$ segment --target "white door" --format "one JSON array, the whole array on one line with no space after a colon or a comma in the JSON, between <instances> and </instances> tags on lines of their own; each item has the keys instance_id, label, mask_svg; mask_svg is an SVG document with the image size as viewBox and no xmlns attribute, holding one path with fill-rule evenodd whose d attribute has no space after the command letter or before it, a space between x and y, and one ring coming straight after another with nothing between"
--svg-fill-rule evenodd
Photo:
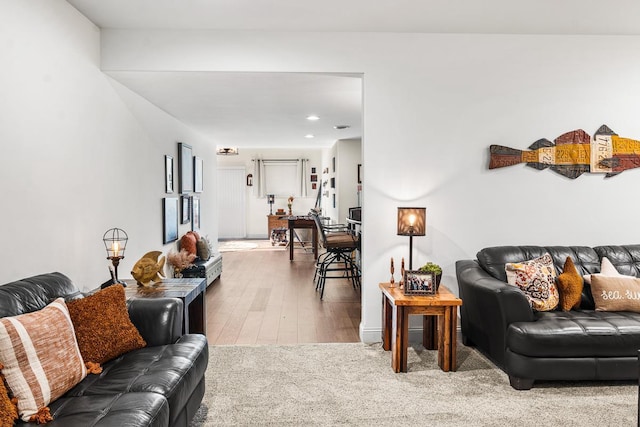
<instances>
[{"instance_id":1,"label":"white door","mask_svg":"<svg viewBox=\"0 0 640 427\"><path fill-rule=\"evenodd\" d=\"M219 239L227 239L246 238L246 233L245 182L245 167L218 167L218 197Z\"/></svg>"}]
</instances>

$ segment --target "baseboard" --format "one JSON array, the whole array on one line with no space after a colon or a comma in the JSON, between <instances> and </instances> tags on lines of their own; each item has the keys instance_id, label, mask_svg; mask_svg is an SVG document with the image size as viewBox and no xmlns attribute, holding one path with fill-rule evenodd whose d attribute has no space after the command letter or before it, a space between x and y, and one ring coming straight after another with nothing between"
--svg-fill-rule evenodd
<instances>
[{"instance_id":1,"label":"baseboard","mask_svg":"<svg viewBox=\"0 0 640 427\"><path fill-rule=\"evenodd\" d=\"M255 235L248 235L244 238L246 239L249 240L265 240L269 239L269 236L265 234L257 234Z\"/></svg>"}]
</instances>

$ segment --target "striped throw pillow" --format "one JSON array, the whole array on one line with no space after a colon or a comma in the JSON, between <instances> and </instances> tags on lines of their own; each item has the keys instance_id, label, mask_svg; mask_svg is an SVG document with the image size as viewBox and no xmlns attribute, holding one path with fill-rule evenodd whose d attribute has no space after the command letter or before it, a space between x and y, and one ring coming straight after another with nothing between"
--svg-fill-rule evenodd
<instances>
[{"instance_id":1,"label":"striped throw pillow","mask_svg":"<svg viewBox=\"0 0 640 427\"><path fill-rule=\"evenodd\" d=\"M11 391L18 400L18 410L20 418L25 421L41 416L48 404L58 398L82 380L86 375L86 369L76 341L74 330L67 308L62 298L58 298L40 311L0 319L0 362L4 365L2 372Z\"/></svg>"}]
</instances>

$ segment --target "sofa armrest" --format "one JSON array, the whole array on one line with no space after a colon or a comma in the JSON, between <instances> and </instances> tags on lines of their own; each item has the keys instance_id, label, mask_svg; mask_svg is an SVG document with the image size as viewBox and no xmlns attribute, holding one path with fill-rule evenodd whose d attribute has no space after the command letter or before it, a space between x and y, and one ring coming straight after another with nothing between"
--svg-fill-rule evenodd
<instances>
[{"instance_id":1,"label":"sofa armrest","mask_svg":"<svg viewBox=\"0 0 640 427\"><path fill-rule=\"evenodd\" d=\"M534 321L535 319L532 309L524 293L516 287L496 279L487 272L474 260L462 260L456 262L456 272L459 290L463 303L461 310L461 323L462 333L465 339L485 350L499 365L503 365L507 330L511 323L525 321Z\"/></svg>"},{"instance_id":2,"label":"sofa armrest","mask_svg":"<svg viewBox=\"0 0 640 427\"><path fill-rule=\"evenodd\" d=\"M128 309L131 320L149 346L154 346L172 344L182 335L183 321L183 304L182 300L175 298L133 298L127 301Z\"/></svg>"}]
</instances>

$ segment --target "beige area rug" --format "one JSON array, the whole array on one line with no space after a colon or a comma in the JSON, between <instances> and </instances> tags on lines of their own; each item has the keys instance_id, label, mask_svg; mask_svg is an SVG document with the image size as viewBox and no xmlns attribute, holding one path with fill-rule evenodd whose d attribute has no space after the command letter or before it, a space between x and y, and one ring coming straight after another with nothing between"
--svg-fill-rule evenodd
<instances>
[{"instance_id":1,"label":"beige area rug","mask_svg":"<svg viewBox=\"0 0 640 427\"><path fill-rule=\"evenodd\" d=\"M283 426L518 426L631 426L637 423L638 386L633 382L540 382L528 391L517 391L510 387L507 376L477 351L461 345L458 354L458 371L443 373L437 366L437 351L424 350L420 345L409 349L408 373L394 374L391 368L391 353L383 351L380 344L346 343L342 344L312 344L284 346L211 346L205 397L190 427L215 426L249 426L260 425Z\"/></svg>"},{"instance_id":2,"label":"beige area rug","mask_svg":"<svg viewBox=\"0 0 640 427\"><path fill-rule=\"evenodd\" d=\"M220 241L218 244L218 248L219 252L231 252L235 251L258 250L270 250L283 251L287 249L286 245L272 245L270 240L231 240L227 241Z\"/></svg>"}]
</instances>

